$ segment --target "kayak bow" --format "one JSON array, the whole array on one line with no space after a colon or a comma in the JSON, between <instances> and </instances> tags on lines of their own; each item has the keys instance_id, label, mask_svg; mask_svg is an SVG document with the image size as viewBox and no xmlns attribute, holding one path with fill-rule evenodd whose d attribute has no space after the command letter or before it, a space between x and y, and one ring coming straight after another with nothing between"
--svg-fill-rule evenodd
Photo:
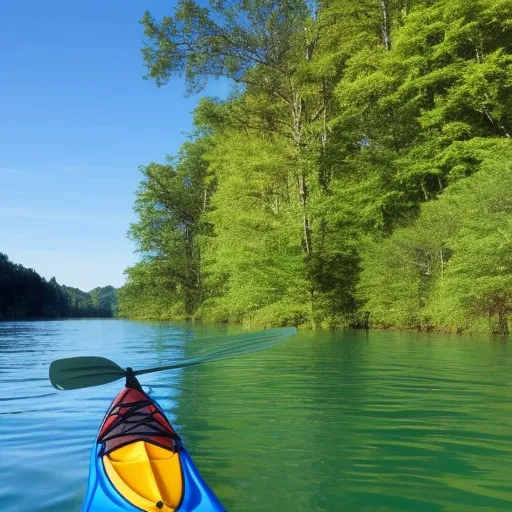
<instances>
[{"instance_id":1,"label":"kayak bow","mask_svg":"<svg viewBox=\"0 0 512 512\"><path fill-rule=\"evenodd\" d=\"M91 356L65 358L52 361L49 370L49 378L54 388L62 390L78 389L110 383L126 377L125 388L118 395L109 408L102 423L91 454L88 487L81 512L217 512L227 512L223 506L202 478L175 431L157 402L142 390L136 376L167 370L192 366L254 353L277 346L297 332L295 328L268 329L262 332L230 336L227 344L222 336L222 344L215 337L208 340L217 349L207 351L193 357L182 359L161 367L133 370L129 368L124 369L112 361L103 357Z\"/></svg>"},{"instance_id":2,"label":"kayak bow","mask_svg":"<svg viewBox=\"0 0 512 512\"><path fill-rule=\"evenodd\" d=\"M190 512L227 512L201 476L172 426L156 401L143 391L133 374L127 377L126 386L113 401L102 422L91 456L88 486L81 512Z\"/></svg>"}]
</instances>

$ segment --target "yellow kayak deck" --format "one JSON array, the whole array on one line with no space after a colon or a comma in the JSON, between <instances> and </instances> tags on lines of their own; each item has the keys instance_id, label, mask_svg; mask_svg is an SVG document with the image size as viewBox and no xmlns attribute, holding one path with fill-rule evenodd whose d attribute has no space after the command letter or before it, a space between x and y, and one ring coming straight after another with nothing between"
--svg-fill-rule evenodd
<instances>
[{"instance_id":1,"label":"yellow kayak deck","mask_svg":"<svg viewBox=\"0 0 512 512\"><path fill-rule=\"evenodd\" d=\"M121 447L103 456L103 462L106 473L109 479L121 495L134 505L147 512L170 512L175 510L181 502L183 491L183 481L179 454L148 442L140 440Z\"/></svg>"}]
</instances>

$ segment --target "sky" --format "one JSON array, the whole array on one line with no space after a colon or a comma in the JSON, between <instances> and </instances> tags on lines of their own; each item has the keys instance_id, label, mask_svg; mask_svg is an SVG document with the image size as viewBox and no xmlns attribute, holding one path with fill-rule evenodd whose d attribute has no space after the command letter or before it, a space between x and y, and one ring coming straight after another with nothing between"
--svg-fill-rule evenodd
<instances>
[{"instance_id":1,"label":"sky","mask_svg":"<svg viewBox=\"0 0 512 512\"><path fill-rule=\"evenodd\" d=\"M159 0L0 0L0 167L0 251L8 255L11 261L34 269L45 278L55 277L59 283L89 291L98 286L121 286L124 282L123 270L137 261L134 244L125 237L130 224L136 220L133 210L136 189L141 178L137 167L152 162L163 162L167 154L174 154L192 129L192 113L199 96L185 97L184 80L176 79L159 89L154 82L143 80L145 70L141 54L143 34L139 21L146 9L157 18L171 13L175 2ZM225 96L226 84L213 82L202 95Z\"/></svg>"}]
</instances>

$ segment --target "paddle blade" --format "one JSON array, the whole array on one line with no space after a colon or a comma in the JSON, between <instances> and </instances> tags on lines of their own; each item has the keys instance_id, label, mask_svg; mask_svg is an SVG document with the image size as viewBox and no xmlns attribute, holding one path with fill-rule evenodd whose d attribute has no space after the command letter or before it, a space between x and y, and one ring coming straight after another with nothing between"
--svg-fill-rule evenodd
<instances>
[{"instance_id":1,"label":"paddle blade","mask_svg":"<svg viewBox=\"0 0 512 512\"><path fill-rule=\"evenodd\" d=\"M297 332L295 328L277 328L255 333L211 337L203 339L199 338L194 339L193 344L203 347L195 356L178 360L168 365L157 368L135 371L134 375L141 375L158 371L180 368L202 364L210 362L238 357L269 349L282 343Z\"/></svg>"},{"instance_id":2,"label":"paddle blade","mask_svg":"<svg viewBox=\"0 0 512 512\"><path fill-rule=\"evenodd\" d=\"M111 360L105 358L92 356L76 357L60 359L52 362L50 366L49 373L50 380L54 388L62 390L69 390L101 385L115 381L126 376L126 371Z\"/></svg>"}]
</instances>

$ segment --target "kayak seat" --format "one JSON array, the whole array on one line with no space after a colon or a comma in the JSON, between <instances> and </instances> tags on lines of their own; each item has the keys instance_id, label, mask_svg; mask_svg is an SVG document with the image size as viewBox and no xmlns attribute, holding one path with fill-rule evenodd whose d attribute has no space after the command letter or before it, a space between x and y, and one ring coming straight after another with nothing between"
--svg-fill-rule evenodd
<instances>
[{"instance_id":1,"label":"kayak seat","mask_svg":"<svg viewBox=\"0 0 512 512\"><path fill-rule=\"evenodd\" d=\"M183 486L182 475L179 454L145 441L136 441L113 451L102 457L106 473L109 479L120 494L135 506L147 512L170 512L176 510L182 500Z\"/></svg>"}]
</instances>

